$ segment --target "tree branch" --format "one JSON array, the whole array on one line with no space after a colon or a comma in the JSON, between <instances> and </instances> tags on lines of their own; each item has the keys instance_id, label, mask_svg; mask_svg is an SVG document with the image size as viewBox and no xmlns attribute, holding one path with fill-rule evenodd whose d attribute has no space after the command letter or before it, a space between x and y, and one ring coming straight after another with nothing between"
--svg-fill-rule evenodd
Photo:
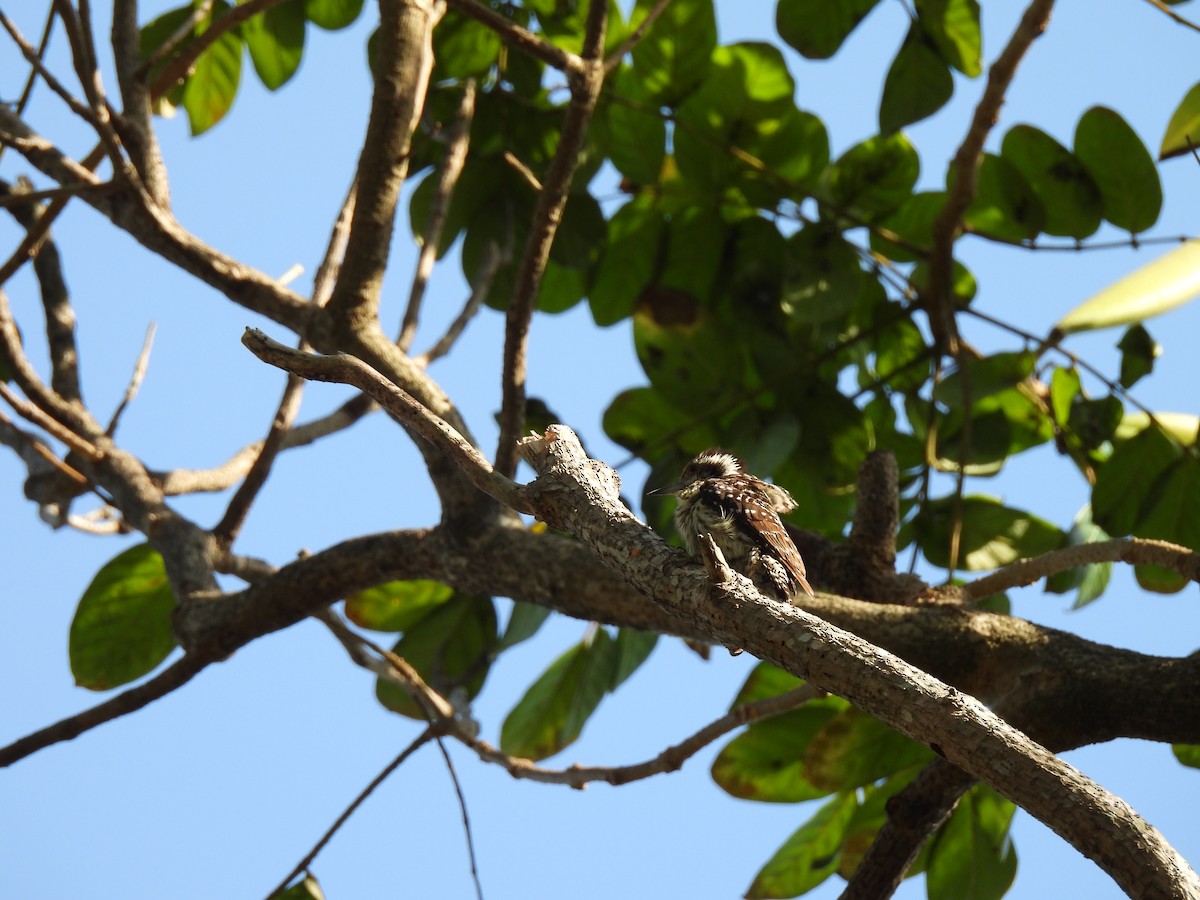
<instances>
[{"instance_id":1,"label":"tree branch","mask_svg":"<svg viewBox=\"0 0 1200 900\"><path fill-rule=\"evenodd\" d=\"M378 328L378 303L389 254L399 190L407 174L412 135L424 105L430 72L433 64L432 31L444 8L440 0L380 0L379 45L370 117L356 173L356 194L351 226L341 271L327 306L333 342L313 341L319 350L347 349L349 336L368 327Z\"/></svg>"},{"instance_id":2,"label":"tree branch","mask_svg":"<svg viewBox=\"0 0 1200 900\"><path fill-rule=\"evenodd\" d=\"M873 900L892 896L928 838L946 821L964 792L976 782L974 778L942 759L935 759L916 778L887 801L887 818L841 895L839 900Z\"/></svg>"},{"instance_id":3,"label":"tree branch","mask_svg":"<svg viewBox=\"0 0 1200 900\"><path fill-rule=\"evenodd\" d=\"M485 25L496 33L502 41L565 73L577 72L582 69L582 59L548 42L477 0L447 0L447 5Z\"/></svg>"},{"instance_id":4,"label":"tree branch","mask_svg":"<svg viewBox=\"0 0 1200 900\"><path fill-rule=\"evenodd\" d=\"M474 114L476 89L474 79L468 79L464 87L455 120L446 133L447 148L422 236L422 243L397 344L406 353L411 346L418 324L423 296L438 253L444 226L452 197L467 156L471 124Z\"/></svg>"},{"instance_id":5,"label":"tree branch","mask_svg":"<svg viewBox=\"0 0 1200 900\"><path fill-rule=\"evenodd\" d=\"M953 248L963 216L976 194L978 173L982 160L983 144L996 122L1008 88L1019 64L1035 38L1045 30L1054 0L1032 0L1006 47L990 68L984 93L976 108L966 136L951 164L953 178L946 200L933 225L928 290L925 298L931 328L938 344L956 354L957 336L951 287Z\"/></svg>"},{"instance_id":6,"label":"tree branch","mask_svg":"<svg viewBox=\"0 0 1200 900\"><path fill-rule=\"evenodd\" d=\"M1123 562L1133 565L1153 564L1173 570L1191 580L1200 582L1200 554L1187 548L1164 541L1136 538L1120 538L1057 549L1033 558L1023 559L967 584L939 589L938 595L968 602L977 601L1011 588L1029 585L1048 575L1091 564L1109 562Z\"/></svg>"},{"instance_id":7,"label":"tree branch","mask_svg":"<svg viewBox=\"0 0 1200 900\"><path fill-rule=\"evenodd\" d=\"M590 0L585 31L581 69L569 74L571 97L556 150L537 200L526 245L515 277L511 300L507 311L502 374L502 406L499 418L500 432L496 454L496 469L511 478L517 466L516 440L524 428L526 393L526 353L529 327L552 244L562 217L587 130L604 82L604 68L601 60L608 6L606 0Z\"/></svg>"},{"instance_id":8,"label":"tree branch","mask_svg":"<svg viewBox=\"0 0 1200 900\"><path fill-rule=\"evenodd\" d=\"M213 660L191 655L186 655L153 678L91 708L24 737L0 749L0 767L6 767L52 744L70 740L102 724L140 709L180 687L206 667Z\"/></svg>"},{"instance_id":9,"label":"tree branch","mask_svg":"<svg viewBox=\"0 0 1200 900\"><path fill-rule=\"evenodd\" d=\"M400 388L385 379L364 362L348 355L322 356L291 349L270 339L255 329L247 329L242 339L244 344L263 361L310 380L351 384L370 396L407 428L421 436L454 462L466 477L480 490L518 512L531 512L520 486L496 471L480 453L452 427Z\"/></svg>"},{"instance_id":10,"label":"tree branch","mask_svg":"<svg viewBox=\"0 0 1200 900\"><path fill-rule=\"evenodd\" d=\"M144 205L141 196L127 188L116 187L103 192L89 191L79 194L82 199L146 247L222 293L227 299L301 334L305 331L312 316L312 309L304 298L282 287L276 280L221 253L190 234L162 207ZM9 109L0 105L0 142L13 146L36 168L65 186L102 184L88 168L100 158L94 154L79 164L65 156L51 143L35 133ZM50 206L40 221L46 228L63 205L61 201ZM0 273L7 275L8 265Z\"/></svg>"},{"instance_id":11,"label":"tree branch","mask_svg":"<svg viewBox=\"0 0 1200 900\"><path fill-rule=\"evenodd\" d=\"M646 529L621 504L610 470L587 459L571 431L556 425L543 437L522 441L522 454L540 476L528 489L540 515L551 527L570 532L657 604L698 625L727 646L737 646L847 700L912 739L932 747L941 756L1013 800L1099 864L1126 891L1137 896L1186 897L1200 892L1200 878L1153 827L1125 803L993 714L979 700L954 689L882 649L799 608L771 602L738 584L723 586L720 603L708 578L689 560L681 566L682 554L662 544L638 540Z\"/></svg>"}]
</instances>

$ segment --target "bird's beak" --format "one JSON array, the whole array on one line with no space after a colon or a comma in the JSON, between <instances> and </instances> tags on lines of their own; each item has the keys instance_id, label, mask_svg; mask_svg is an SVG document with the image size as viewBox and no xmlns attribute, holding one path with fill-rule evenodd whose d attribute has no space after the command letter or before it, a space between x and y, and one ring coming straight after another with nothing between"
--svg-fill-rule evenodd
<instances>
[{"instance_id":1,"label":"bird's beak","mask_svg":"<svg viewBox=\"0 0 1200 900\"><path fill-rule=\"evenodd\" d=\"M646 492L651 496L673 495L678 493L685 485L682 481L668 485Z\"/></svg>"}]
</instances>

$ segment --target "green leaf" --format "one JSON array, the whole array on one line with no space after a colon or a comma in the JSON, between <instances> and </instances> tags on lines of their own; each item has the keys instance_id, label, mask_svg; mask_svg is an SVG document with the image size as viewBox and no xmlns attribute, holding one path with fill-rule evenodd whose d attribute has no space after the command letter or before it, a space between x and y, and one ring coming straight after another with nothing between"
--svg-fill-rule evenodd
<instances>
[{"instance_id":1,"label":"green leaf","mask_svg":"<svg viewBox=\"0 0 1200 900\"><path fill-rule=\"evenodd\" d=\"M192 135L201 135L222 119L231 107L240 82L242 54L242 40L234 30L225 33L199 55L183 87L182 104L187 112ZM217 18L228 13L230 7L221 0L217 0L209 17L197 27L197 34L202 34Z\"/></svg>"},{"instance_id":2,"label":"green leaf","mask_svg":"<svg viewBox=\"0 0 1200 900\"><path fill-rule=\"evenodd\" d=\"M390 581L359 592L347 598L345 602L345 615L356 624L375 631L394 632L407 631L452 597L454 593L451 588L437 581L425 580Z\"/></svg>"},{"instance_id":3,"label":"green leaf","mask_svg":"<svg viewBox=\"0 0 1200 900\"><path fill-rule=\"evenodd\" d=\"M1200 745L1177 744L1172 746L1172 750L1178 761L1186 766L1194 768L1200 768Z\"/></svg>"},{"instance_id":4,"label":"green leaf","mask_svg":"<svg viewBox=\"0 0 1200 900\"><path fill-rule=\"evenodd\" d=\"M999 353L980 359L966 359L962 367L957 367L934 388L934 399L952 409L963 408L964 386L968 387L972 407L983 399L1015 386L1029 377L1037 360L1035 354L1029 351ZM968 385L963 384L963 367L968 376Z\"/></svg>"},{"instance_id":5,"label":"green leaf","mask_svg":"<svg viewBox=\"0 0 1200 900\"><path fill-rule=\"evenodd\" d=\"M1200 147L1200 83L1196 83L1187 93L1172 115L1164 134L1160 149L1159 161L1173 157L1191 153L1193 148Z\"/></svg>"},{"instance_id":6,"label":"green leaf","mask_svg":"<svg viewBox=\"0 0 1200 900\"><path fill-rule=\"evenodd\" d=\"M1014 804L983 785L977 785L964 796L956 809L934 840L926 874L926 883L929 900L998 900L1005 894L1015 878L1017 863L1016 854L1009 837L1009 829L1015 809Z\"/></svg>"},{"instance_id":7,"label":"green leaf","mask_svg":"<svg viewBox=\"0 0 1200 900\"><path fill-rule=\"evenodd\" d=\"M612 683L609 690L614 690L632 675L650 655L658 641L658 634L629 627L622 627L618 631L615 643L616 656Z\"/></svg>"},{"instance_id":8,"label":"green leaf","mask_svg":"<svg viewBox=\"0 0 1200 900\"><path fill-rule=\"evenodd\" d=\"M982 72L982 38L980 26L979 5L975 0L915 0L919 25L932 40L940 55L944 61L969 77L976 77Z\"/></svg>"},{"instance_id":9,"label":"green leaf","mask_svg":"<svg viewBox=\"0 0 1200 900\"><path fill-rule=\"evenodd\" d=\"M347 27L357 19L363 8L364 0L304 0L304 7L307 18L319 27L328 30L337 30Z\"/></svg>"},{"instance_id":10,"label":"green leaf","mask_svg":"<svg viewBox=\"0 0 1200 900\"><path fill-rule=\"evenodd\" d=\"M1139 322L1174 309L1194 299L1200 292L1200 241L1193 240L1184 243L1099 292L1059 320L1055 329L1065 334Z\"/></svg>"},{"instance_id":11,"label":"green leaf","mask_svg":"<svg viewBox=\"0 0 1200 900\"><path fill-rule=\"evenodd\" d=\"M512 612L502 637L499 642L496 649L497 654L530 638L536 633L552 611L549 607L539 605L515 599Z\"/></svg>"},{"instance_id":12,"label":"green leaf","mask_svg":"<svg viewBox=\"0 0 1200 900\"><path fill-rule=\"evenodd\" d=\"M1141 525L1156 502L1165 480L1182 456L1180 447L1157 427L1149 427L1134 437L1118 445L1099 469L1091 500L1093 520L1111 535L1118 537L1140 532Z\"/></svg>"},{"instance_id":13,"label":"green leaf","mask_svg":"<svg viewBox=\"0 0 1200 900\"><path fill-rule=\"evenodd\" d=\"M240 30L258 77L268 89L274 91L290 80L299 66L303 51L305 32L305 14L302 0L288 0L252 17L242 24Z\"/></svg>"},{"instance_id":14,"label":"green leaf","mask_svg":"<svg viewBox=\"0 0 1200 900\"><path fill-rule=\"evenodd\" d=\"M1127 389L1153 370L1154 360L1163 353L1161 347L1141 324L1135 324L1126 331L1116 346L1121 352L1120 385Z\"/></svg>"},{"instance_id":15,"label":"green leaf","mask_svg":"<svg viewBox=\"0 0 1200 900\"><path fill-rule=\"evenodd\" d=\"M1123 418L1124 408L1120 399L1112 395L1100 398L1087 399L1079 395L1073 399L1066 424L1069 430L1078 440L1085 451L1096 450L1113 437Z\"/></svg>"},{"instance_id":16,"label":"green leaf","mask_svg":"<svg viewBox=\"0 0 1200 900\"><path fill-rule=\"evenodd\" d=\"M505 719L501 731L500 746L504 753L539 761L558 752L578 739L583 726L612 685L617 656L615 644L604 629L596 629L592 641L579 643L560 656L529 689Z\"/></svg>"},{"instance_id":17,"label":"green leaf","mask_svg":"<svg viewBox=\"0 0 1200 900\"><path fill-rule=\"evenodd\" d=\"M637 298L652 281L658 264L665 228L662 215L655 207L651 197L641 196L623 206L607 222L608 235L604 243L604 254L597 267L594 282L588 294L589 305L596 324L600 326L613 325L631 315Z\"/></svg>"},{"instance_id":18,"label":"green leaf","mask_svg":"<svg viewBox=\"0 0 1200 900\"><path fill-rule=\"evenodd\" d=\"M767 139L778 129L780 119L790 114L799 115L792 103L794 83L779 49L757 42L718 47L713 51L712 64L702 84L679 108L673 139L675 158L680 173L697 192L720 192L747 170L747 163L733 154L734 148L743 149L750 157L757 157L761 144L766 144L777 157L787 160L788 150ZM803 132L805 123L796 118Z\"/></svg>"},{"instance_id":19,"label":"green leaf","mask_svg":"<svg viewBox=\"0 0 1200 900\"><path fill-rule=\"evenodd\" d=\"M985 154L979 170L977 192L964 217L965 223L975 230L987 235L1013 241L1031 239L1040 233L1045 224L1046 214L1039 198L1019 170L1005 158L991 154ZM948 183L954 172L952 167L947 176Z\"/></svg>"},{"instance_id":20,"label":"green leaf","mask_svg":"<svg viewBox=\"0 0 1200 900\"><path fill-rule=\"evenodd\" d=\"M867 276L862 269L857 251L837 230L821 224L810 224L788 240L783 289L781 301L785 313L797 324L814 324L844 319L854 307Z\"/></svg>"},{"instance_id":21,"label":"green leaf","mask_svg":"<svg viewBox=\"0 0 1200 900\"><path fill-rule=\"evenodd\" d=\"M959 568L970 571L998 568L1022 558L1035 556L1057 548L1062 544L1064 535L1057 527L1027 512L1002 505L997 499L976 495L964 497L962 503L962 520L958 559ZM955 506L954 497L944 497L927 503L914 522L920 547L931 564L942 567L949 567L949 546Z\"/></svg>"},{"instance_id":22,"label":"green leaf","mask_svg":"<svg viewBox=\"0 0 1200 900\"><path fill-rule=\"evenodd\" d=\"M828 171L825 185L830 198L837 208L846 209L864 216L873 217L890 212L910 198L920 172L919 158L913 146L902 133L871 138L851 148Z\"/></svg>"},{"instance_id":23,"label":"green leaf","mask_svg":"<svg viewBox=\"0 0 1200 900\"><path fill-rule=\"evenodd\" d=\"M1028 125L1016 125L1006 134L1002 143L1002 156L1019 170L1042 202L1046 216L1045 233L1082 239L1094 233L1099 227L1104 209L1100 190L1080 159L1043 131Z\"/></svg>"},{"instance_id":24,"label":"green leaf","mask_svg":"<svg viewBox=\"0 0 1200 900\"><path fill-rule=\"evenodd\" d=\"M162 558L149 544L139 544L119 554L100 568L80 599L69 631L69 655L71 670L77 684L91 690L106 690L130 682L153 670L176 645L171 623L175 602Z\"/></svg>"},{"instance_id":25,"label":"green leaf","mask_svg":"<svg viewBox=\"0 0 1200 900\"><path fill-rule=\"evenodd\" d=\"M717 32L712 0L675 0L667 6L632 52L633 67L644 88L662 104L676 106L703 80L709 68L711 55L717 43ZM656 4L653 0L637 0L630 17L630 29L636 29Z\"/></svg>"},{"instance_id":26,"label":"green leaf","mask_svg":"<svg viewBox=\"0 0 1200 900\"><path fill-rule=\"evenodd\" d=\"M636 453L641 453L647 448L656 445L667 434L680 432L686 436L688 427L694 417L676 408L659 392L647 387L626 390L617 395L604 414L603 425L606 434L616 443ZM700 422L692 426L691 435L705 435L698 443L713 436L710 425Z\"/></svg>"},{"instance_id":27,"label":"green leaf","mask_svg":"<svg viewBox=\"0 0 1200 900\"><path fill-rule=\"evenodd\" d=\"M1195 509L1196 499L1200 494L1200 462L1194 455L1181 453L1181 457L1156 484L1144 483L1144 500L1135 532L1140 537L1169 541L1189 548L1200 547L1200 518ZM1161 592L1173 592L1180 589L1187 583L1187 579L1175 573L1169 582L1161 578L1155 580Z\"/></svg>"},{"instance_id":28,"label":"green leaf","mask_svg":"<svg viewBox=\"0 0 1200 900\"><path fill-rule=\"evenodd\" d=\"M1084 113L1076 128L1074 151L1098 187L1103 201L1104 218L1116 226L1136 234L1153 226L1158 219L1163 201L1162 188L1154 160L1136 133L1117 112L1097 105Z\"/></svg>"},{"instance_id":29,"label":"green leaf","mask_svg":"<svg viewBox=\"0 0 1200 900\"><path fill-rule=\"evenodd\" d=\"M1079 609L1099 598L1107 587L1111 576L1112 562L1090 564L1058 572L1047 577L1045 591L1052 593L1064 593L1078 588L1078 593L1071 609ZM1090 505L1085 505L1077 515L1067 538L1066 546L1075 546L1108 540L1110 536L1092 521Z\"/></svg>"},{"instance_id":30,"label":"green leaf","mask_svg":"<svg viewBox=\"0 0 1200 900\"><path fill-rule=\"evenodd\" d=\"M445 696L461 690L469 700L477 695L484 683L497 642L497 620L494 605L490 598L456 593L450 600L440 605L409 629L395 646L394 651L412 665L429 685ZM420 708L404 689L390 681L379 679L376 685L376 697L388 709L415 719L425 719Z\"/></svg>"},{"instance_id":31,"label":"green leaf","mask_svg":"<svg viewBox=\"0 0 1200 900\"><path fill-rule=\"evenodd\" d=\"M841 876L848 880L853 876L881 828L885 825L889 818L887 807L889 800L910 783L924 766L914 766L891 777L878 786L868 786L862 789L862 801L855 812L841 847L841 857L838 871ZM926 846L905 874L905 879L924 872L928 848L928 841Z\"/></svg>"},{"instance_id":32,"label":"green leaf","mask_svg":"<svg viewBox=\"0 0 1200 900\"><path fill-rule=\"evenodd\" d=\"M1166 595L1178 593L1191 583L1187 577L1174 570L1150 564L1143 564L1134 567L1135 580L1143 590Z\"/></svg>"},{"instance_id":33,"label":"green leaf","mask_svg":"<svg viewBox=\"0 0 1200 900\"><path fill-rule=\"evenodd\" d=\"M1079 395L1081 384L1081 379L1078 370L1059 366L1054 369L1051 378L1050 391L1051 407L1056 423L1065 424L1068 420L1071 413L1072 403Z\"/></svg>"},{"instance_id":34,"label":"green leaf","mask_svg":"<svg viewBox=\"0 0 1200 900\"><path fill-rule=\"evenodd\" d=\"M891 134L908 125L928 117L945 105L953 95L953 79L946 63L932 46L918 26L914 24L887 72L880 103L879 116L880 131L884 134Z\"/></svg>"},{"instance_id":35,"label":"green leaf","mask_svg":"<svg viewBox=\"0 0 1200 900\"><path fill-rule=\"evenodd\" d=\"M813 738L803 752L803 771L812 784L828 791L846 792L889 776L909 767L926 762L932 758L932 752L926 747L913 741L870 716L855 709L849 709L827 723Z\"/></svg>"},{"instance_id":36,"label":"green leaf","mask_svg":"<svg viewBox=\"0 0 1200 900\"><path fill-rule=\"evenodd\" d=\"M737 707L758 700L777 696L804 684L803 680L769 663L759 662L751 672L730 706L731 711Z\"/></svg>"},{"instance_id":37,"label":"green leaf","mask_svg":"<svg viewBox=\"0 0 1200 900\"><path fill-rule=\"evenodd\" d=\"M808 776L803 757L806 749L820 730L845 708L843 701L831 702L832 697L807 702L799 709L754 723L724 747L713 762L711 773L714 782L733 797L764 802L794 803L827 795L832 791L828 786L814 784Z\"/></svg>"},{"instance_id":38,"label":"green leaf","mask_svg":"<svg viewBox=\"0 0 1200 900\"><path fill-rule=\"evenodd\" d=\"M281 891L274 894L268 900L325 900L325 896L316 878L306 873L302 880Z\"/></svg>"},{"instance_id":39,"label":"green leaf","mask_svg":"<svg viewBox=\"0 0 1200 900\"><path fill-rule=\"evenodd\" d=\"M434 30L433 41L435 65L435 78L456 80L486 74L497 62L502 43L496 32L474 19L453 10L448 10Z\"/></svg>"},{"instance_id":40,"label":"green leaf","mask_svg":"<svg viewBox=\"0 0 1200 900\"><path fill-rule=\"evenodd\" d=\"M840 858L840 849L857 806L854 793L837 796L825 805L784 843L758 873L745 895L748 900L763 898L790 898L805 892L820 884L837 870Z\"/></svg>"},{"instance_id":41,"label":"green leaf","mask_svg":"<svg viewBox=\"0 0 1200 900\"><path fill-rule=\"evenodd\" d=\"M832 56L862 19L874 8L878 0L779 0L776 11L776 28L781 38L808 59L826 59Z\"/></svg>"},{"instance_id":42,"label":"green leaf","mask_svg":"<svg viewBox=\"0 0 1200 900\"><path fill-rule=\"evenodd\" d=\"M603 108L607 123L608 148L613 165L625 176L638 185L652 185L659 181L665 157L666 137L666 122L649 94L630 68L622 67L610 82L611 92Z\"/></svg>"}]
</instances>

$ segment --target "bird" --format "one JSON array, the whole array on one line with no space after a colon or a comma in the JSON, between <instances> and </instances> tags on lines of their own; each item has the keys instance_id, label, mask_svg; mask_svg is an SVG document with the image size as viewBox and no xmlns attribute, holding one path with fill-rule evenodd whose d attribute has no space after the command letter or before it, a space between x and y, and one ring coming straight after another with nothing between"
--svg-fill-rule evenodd
<instances>
[{"instance_id":1,"label":"bird","mask_svg":"<svg viewBox=\"0 0 1200 900\"><path fill-rule=\"evenodd\" d=\"M797 504L787 490L746 473L742 461L732 454L713 447L697 455L683 470L678 482L650 491L650 495L675 495L678 501L674 516L675 525L690 553L699 557L702 537L709 534L731 568L746 576L762 592L783 602L790 602L801 589L814 597L803 560L778 515L796 508Z\"/></svg>"}]
</instances>

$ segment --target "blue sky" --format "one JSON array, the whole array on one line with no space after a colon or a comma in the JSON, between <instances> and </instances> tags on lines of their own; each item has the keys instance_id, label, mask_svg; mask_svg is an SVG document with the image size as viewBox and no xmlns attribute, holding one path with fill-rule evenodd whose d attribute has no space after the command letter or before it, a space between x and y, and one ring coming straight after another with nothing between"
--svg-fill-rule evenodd
<instances>
[{"instance_id":1,"label":"blue sky","mask_svg":"<svg viewBox=\"0 0 1200 900\"><path fill-rule=\"evenodd\" d=\"M46 750L0 776L0 894L13 897L193 898L262 896L286 873L362 786L416 734L416 726L379 708L370 676L350 664L322 626L306 623L254 644L143 712ZM732 801L706 775L715 747L675 774L616 789L596 785L584 792L523 783L452 748L467 802L487 898L734 897L811 809ZM118 436L153 467L213 466L265 431L283 381L237 343L244 325L273 328L155 258L76 202L55 228L77 310L86 398L103 416L119 402L149 321L159 325L148 377ZM337 35L310 30L303 66L293 83L271 96L247 76L230 118L194 141L181 118L159 124L178 218L204 240L273 275L304 264L297 288L305 291L354 166L370 95L363 50L373 10ZM1154 151L1172 110L1196 76L1200 36L1172 24L1148 4L1064 1L1018 75L989 148L1013 123L1032 122L1069 145L1079 114L1097 102L1119 110ZM5 575L5 626L0 632L2 743L98 702L99 697L72 686L65 638L76 600L98 567L130 543L48 530L21 494L22 469L11 453L0 454L0 569ZM433 492L421 478L394 479L420 462L404 434L377 415L355 430L282 457L238 546L278 563L355 534L431 523L437 516ZM439 754L427 747L398 771L320 856L314 869L330 896L473 897L458 804ZM662 641L649 663L596 713L581 739L552 763L617 764L648 758L722 713L753 662L718 653L706 664L673 641ZM626 455L604 439L599 418L614 393L643 381L624 325L597 332L583 307L533 324L530 391L543 397L610 463ZM962 254L982 283L977 306L1040 334L1072 306L1162 250L1075 254L1002 252L975 243ZM1200 627L1195 588L1170 598L1144 594L1120 571L1102 602L1069 614L1069 599L1030 588L1014 596L1016 614L1099 641L1166 656L1193 652ZM873 133L882 74L904 35L904 7L892 1L876 10L833 62L810 65L789 54L799 105L825 118L835 155ZM1124 741L1068 754L1068 760L1129 801L1193 861L1200 859L1194 808L1200 773L1178 767L1165 746ZM456 401L485 448L494 447L502 318L485 311L433 374ZM1058 897L1067 882L1080 897L1118 895L1101 871L1024 814L1014 829L1021 864L1012 898ZM1148 325L1165 350L1157 374L1134 391L1151 409L1194 412L1200 315L1193 304ZM1039 450L977 488L1066 525L1087 496L1070 466ZM585 623L557 617L535 639L505 655L474 708L492 740L509 708L552 659L584 633ZM938 186L982 84L958 79L953 104L909 133L923 155L922 185ZM1177 159L1162 168L1167 202L1156 234L1196 234L1200 165ZM719 1L720 40L773 39L773 3ZM41 86L26 119L76 157L93 141ZM436 272L417 349L435 338L466 296L453 259ZM398 227L383 316L399 321L414 254L406 223ZM1115 374L1117 332L1071 338L1071 348ZM985 57L998 53L1020 10L995 4L985 10ZM6 287L19 320L36 322L37 300L27 271ZM344 389L317 385L307 389L302 419L318 415L349 396ZM14 97L25 74L13 51L0 55L0 99ZM208 524L221 514L225 496L180 500L182 512ZM971 322L966 336L986 351L1015 347L1003 334ZM39 33L44 3L9 11L27 36ZM27 170L10 150L0 166L8 180ZM60 34L49 64L69 72ZM645 471L631 466L621 473L637 490ZM11 248L17 231L3 219L0 237ZM836 879L811 896L837 896ZM906 886L901 896L924 896L921 884ZM169 6L145 3L143 19Z\"/></svg>"}]
</instances>

